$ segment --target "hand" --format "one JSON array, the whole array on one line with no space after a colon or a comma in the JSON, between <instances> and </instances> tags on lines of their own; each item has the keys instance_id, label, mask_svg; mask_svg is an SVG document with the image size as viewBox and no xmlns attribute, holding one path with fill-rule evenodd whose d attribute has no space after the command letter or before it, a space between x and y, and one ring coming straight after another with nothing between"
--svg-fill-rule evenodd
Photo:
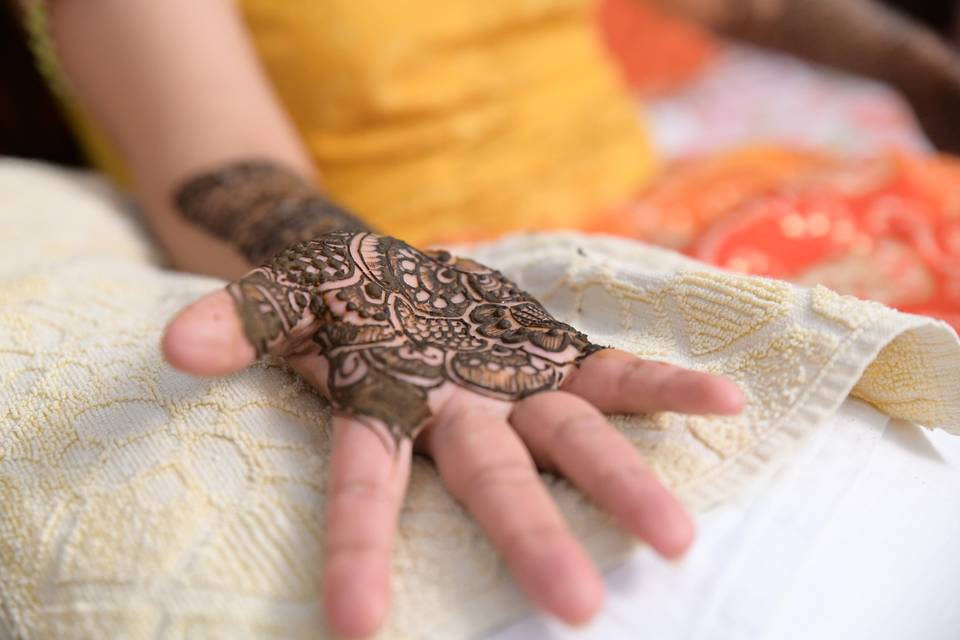
<instances>
[{"instance_id":1,"label":"hand","mask_svg":"<svg viewBox=\"0 0 960 640\"><path fill-rule=\"evenodd\" d=\"M689 516L602 413L669 411L728 414L740 411L744 398L731 381L593 346L583 334L551 317L541 305L496 271L442 252L420 252L395 239L366 232L346 232L295 245L232 285L189 306L169 325L163 342L164 354L175 367L200 375L223 375L249 366L261 352L282 356L334 405L334 447L329 477L325 543L324 599L328 622L336 632L349 637L368 636L380 626L389 608L389 563L398 514L407 485L412 448L431 456L451 493L470 511L501 553L524 591L537 605L570 623L584 622L600 609L603 582L567 527L537 473L537 467L562 473L617 519L624 528L669 558L681 555L692 542L693 526Z\"/></svg>"}]
</instances>

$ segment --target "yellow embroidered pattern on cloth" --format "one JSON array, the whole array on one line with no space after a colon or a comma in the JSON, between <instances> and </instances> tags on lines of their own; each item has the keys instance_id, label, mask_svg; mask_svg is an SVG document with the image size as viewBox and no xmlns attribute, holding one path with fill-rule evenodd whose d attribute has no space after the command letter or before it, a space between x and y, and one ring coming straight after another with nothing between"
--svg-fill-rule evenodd
<instances>
[{"instance_id":1,"label":"yellow embroidered pattern on cloth","mask_svg":"<svg viewBox=\"0 0 960 640\"><path fill-rule=\"evenodd\" d=\"M224 380L197 380L173 371L160 358L157 345L164 323L179 308L222 282L161 270L149 244L103 183L39 165L4 160L0 164L4 245L0 263L0 637L61 638L319 637L322 623L316 585L321 550L325 468L330 445L325 404L282 367L262 364ZM562 319L588 332L594 340L640 354L730 376L744 387L749 409L733 419L668 415L613 419L692 509L703 510L760 477L852 393L897 417L960 433L960 342L946 325L832 293L713 271L674 254L624 240L568 234L543 234L511 238L473 250L475 256L514 277ZM506 571L476 526L446 494L429 462L416 460L394 559L395 609L382 638L473 638L518 616L524 607ZM621 561L632 544L563 480L545 479L579 537L602 567Z\"/></svg>"}]
</instances>

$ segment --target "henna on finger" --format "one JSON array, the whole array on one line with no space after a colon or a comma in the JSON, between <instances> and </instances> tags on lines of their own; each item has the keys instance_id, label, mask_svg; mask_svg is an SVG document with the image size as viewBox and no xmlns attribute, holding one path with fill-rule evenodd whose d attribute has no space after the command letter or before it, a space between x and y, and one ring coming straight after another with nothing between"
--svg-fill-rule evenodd
<instances>
[{"instance_id":1,"label":"henna on finger","mask_svg":"<svg viewBox=\"0 0 960 640\"><path fill-rule=\"evenodd\" d=\"M304 340L299 328L308 325L316 355L327 358L329 369L326 392L333 405L343 411L380 420L397 439L414 437L431 417L430 392L448 382L487 397L511 401L558 387L574 365L599 348L574 328L553 318L538 302L497 271L443 252L422 253L401 241L369 232L338 232L292 246L230 287L251 342L260 349Z\"/></svg>"},{"instance_id":2,"label":"henna on finger","mask_svg":"<svg viewBox=\"0 0 960 640\"><path fill-rule=\"evenodd\" d=\"M246 335L258 353L283 356L311 354L327 359L326 396L338 410L382 422L396 440L414 437L431 419L431 392L448 383L491 398L511 401L558 387L575 365L599 348L571 326L556 320L534 299L497 271L442 251L421 252L399 240L371 232L358 219L331 203L297 174L265 161L243 161L188 181L177 193L174 204L186 219L229 242L253 262L266 262L229 287Z\"/></svg>"}]
</instances>

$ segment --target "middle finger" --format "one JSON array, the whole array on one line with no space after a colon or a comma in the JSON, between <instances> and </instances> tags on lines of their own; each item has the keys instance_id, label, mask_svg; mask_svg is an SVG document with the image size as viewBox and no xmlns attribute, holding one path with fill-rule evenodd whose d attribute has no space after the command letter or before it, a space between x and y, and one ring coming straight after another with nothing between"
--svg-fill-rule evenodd
<instances>
[{"instance_id":1,"label":"middle finger","mask_svg":"<svg viewBox=\"0 0 960 640\"><path fill-rule=\"evenodd\" d=\"M426 446L449 490L472 514L500 552L524 591L539 606L570 623L586 622L600 608L603 592L602 582L594 567L572 535L543 483L526 449L507 422L503 411L485 407L484 400L476 399L444 413L439 422L426 435Z\"/></svg>"}]
</instances>

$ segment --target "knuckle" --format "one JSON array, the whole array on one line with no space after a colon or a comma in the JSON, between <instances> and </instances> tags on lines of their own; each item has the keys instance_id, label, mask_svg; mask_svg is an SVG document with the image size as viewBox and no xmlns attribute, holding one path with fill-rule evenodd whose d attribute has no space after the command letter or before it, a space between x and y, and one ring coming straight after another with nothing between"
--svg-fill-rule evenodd
<instances>
[{"instance_id":1,"label":"knuckle","mask_svg":"<svg viewBox=\"0 0 960 640\"><path fill-rule=\"evenodd\" d=\"M669 396L672 390L678 382L682 382L684 371L680 369L670 368L665 370L658 380L656 387L656 395L658 399Z\"/></svg>"},{"instance_id":2,"label":"knuckle","mask_svg":"<svg viewBox=\"0 0 960 640\"><path fill-rule=\"evenodd\" d=\"M561 398L569 396L569 392L557 390L547 390L530 395L515 403L510 413L509 419L511 423L518 425L521 429L540 422L539 416L542 416L545 410L549 409L550 405L556 402Z\"/></svg>"},{"instance_id":3,"label":"knuckle","mask_svg":"<svg viewBox=\"0 0 960 640\"><path fill-rule=\"evenodd\" d=\"M328 538L324 544L324 551L328 558L333 557L351 557L355 558L359 556L370 555L384 555L390 553L390 544L385 540L371 537L369 538L348 538L340 539Z\"/></svg>"},{"instance_id":4,"label":"knuckle","mask_svg":"<svg viewBox=\"0 0 960 640\"><path fill-rule=\"evenodd\" d=\"M503 556L509 559L531 549L542 551L562 544L570 535L559 521L546 521L541 523L530 524L504 535L498 546Z\"/></svg>"},{"instance_id":5,"label":"knuckle","mask_svg":"<svg viewBox=\"0 0 960 640\"><path fill-rule=\"evenodd\" d=\"M590 493L598 499L615 508L628 508L632 505L645 503L647 498L657 491L660 487L660 481L651 469L643 464L636 462L608 466L598 469L588 484Z\"/></svg>"},{"instance_id":6,"label":"knuckle","mask_svg":"<svg viewBox=\"0 0 960 640\"><path fill-rule=\"evenodd\" d=\"M364 479L352 479L332 485L328 500L333 501L343 500L355 503L392 503L394 496L393 492L383 485L372 480Z\"/></svg>"},{"instance_id":7,"label":"knuckle","mask_svg":"<svg viewBox=\"0 0 960 640\"><path fill-rule=\"evenodd\" d=\"M628 488L641 486L653 476L652 471L638 461L611 465L598 468L594 475L591 485L594 493L598 493L618 487Z\"/></svg>"},{"instance_id":8,"label":"knuckle","mask_svg":"<svg viewBox=\"0 0 960 640\"><path fill-rule=\"evenodd\" d=\"M639 359L632 359L625 362L618 380L617 391L621 394L630 394L635 393L637 382L642 382L650 377L652 363Z\"/></svg>"},{"instance_id":9,"label":"knuckle","mask_svg":"<svg viewBox=\"0 0 960 640\"><path fill-rule=\"evenodd\" d=\"M539 477L532 464L526 461L513 460L498 462L493 462L481 465L467 473L456 487L456 493L468 503L499 489L505 488L515 488L534 483L539 483Z\"/></svg>"},{"instance_id":10,"label":"knuckle","mask_svg":"<svg viewBox=\"0 0 960 640\"><path fill-rule=\"evenodd\" d=\"M606 423L601 417L591 412L583 411L575 411L565 415L557 421L551 432L550 436L554 445L574 444L582 438L595 433L597 428Z\"/></svg>"},{"instance_id":11,"label":"knuckle","mask_svg":"<svg viewBox=\"0 0 960 640\"><path fill-rule=\"evenodd\" d=\"M490 440L501 427L499 417L479 410L463 410L446 417L442 425L438 425L431 429L430 443L432 448L451 448L467 450L474 450Z\"/></svg>"}]
</instances>

